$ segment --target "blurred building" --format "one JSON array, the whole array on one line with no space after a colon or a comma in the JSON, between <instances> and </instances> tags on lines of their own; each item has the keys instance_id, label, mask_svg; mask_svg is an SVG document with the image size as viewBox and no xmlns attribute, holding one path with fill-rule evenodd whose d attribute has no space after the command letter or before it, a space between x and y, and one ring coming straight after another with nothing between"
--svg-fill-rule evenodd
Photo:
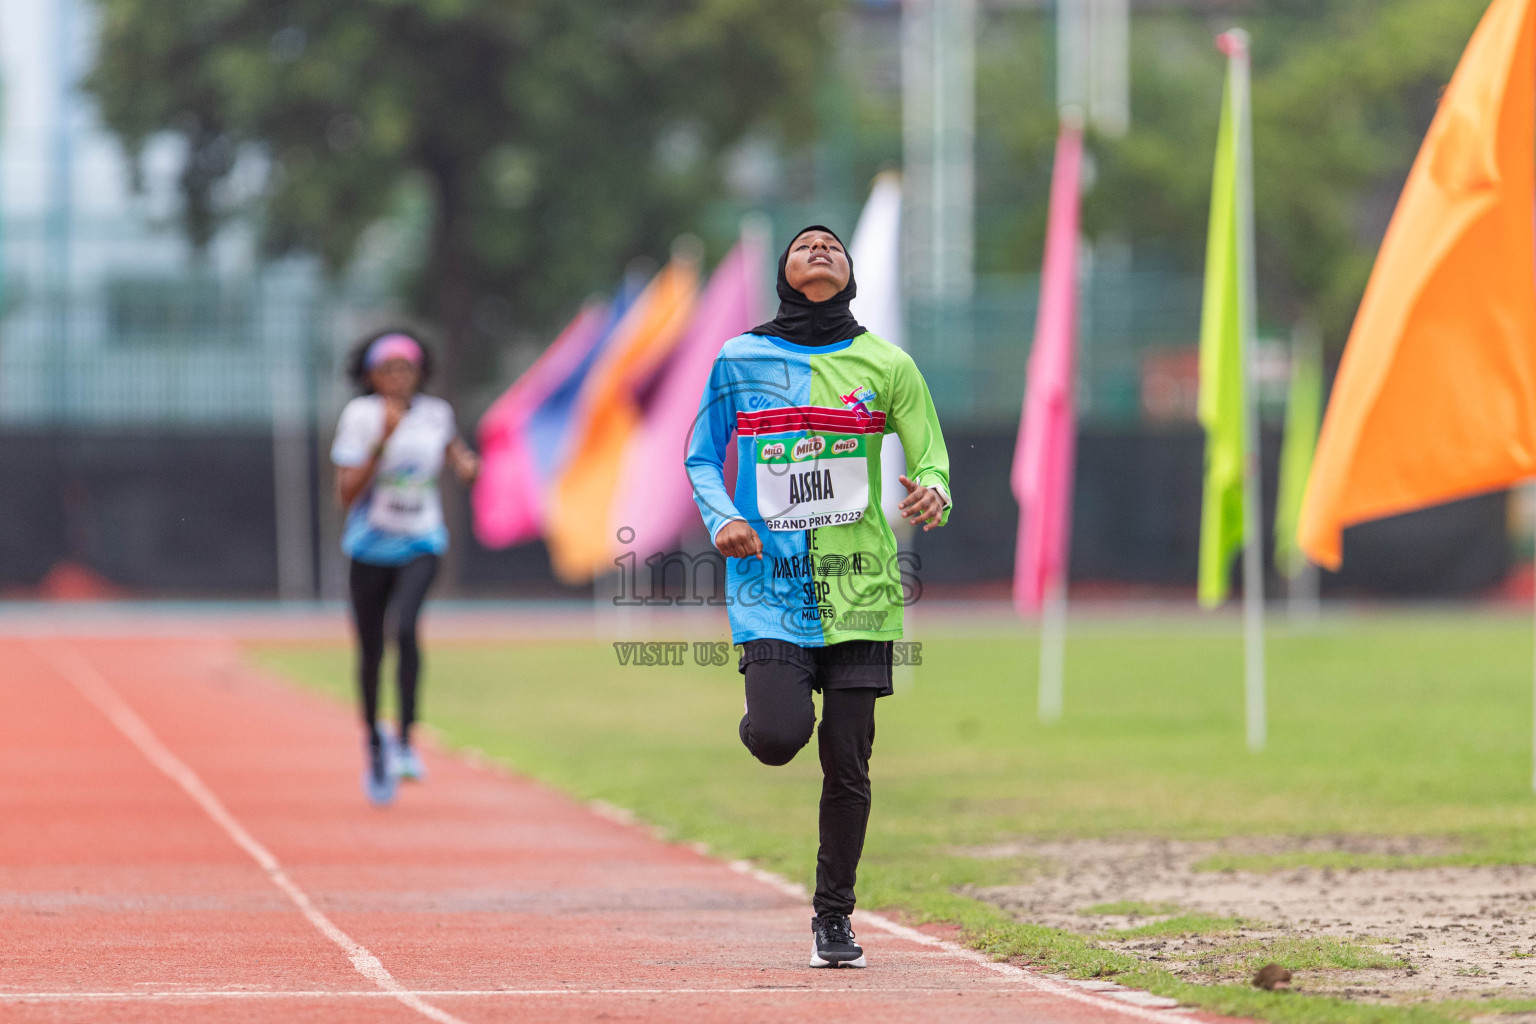
<instances>
[{"instance_id":1,"label":"blurred building","mask_svg":"<svg viewBox=\"0 0 1536 1024\"><path fill-rule=\"evenodd\" d=\"M175 143L165 139L150 146L137 169L129 164L115 140L100 127L90 103L75 86L89 64L94 8L81 0L37 0L0 9L0 88L4 88L3 133L0 137L0 225L4 232L5 331L0 348L0 425L248 427L270 423L274 404L268 374L275 363L302 358L312 339L317 276L304 265L260 266L250 231L237 224L221 233L206 253L194 254L178 228Z\"/></svg>"},{"instance_id":2,"label":"blurred building","mask_svg":"<svg viewBox=\"0 0 1536 1024\"><path fill-rule=\"evenodd\" d=\"M316 268L302 261L262 264L251 231L238 223L222 231L205 253L193 252L179 228L175 142L158 141L132 166L76 85L90 64L94 8L83 0L34 0L0 6L0 438L0 466L27 485L0 500L15 537L0 544L0 586L22 594L59 576L131 589L312 592L311 470L306 426L313 403L307 367L315 361L321 284ZM287 565L279 559L277 492L290 497Z\"/></svg>"}]
</instances>

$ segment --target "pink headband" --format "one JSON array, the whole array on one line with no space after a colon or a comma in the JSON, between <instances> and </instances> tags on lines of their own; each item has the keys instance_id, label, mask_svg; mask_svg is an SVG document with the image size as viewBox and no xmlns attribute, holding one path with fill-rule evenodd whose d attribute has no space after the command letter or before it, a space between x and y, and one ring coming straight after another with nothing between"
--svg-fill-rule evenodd
<instances>
[{"instance_id":1,"label":"pink headband","mask_svg":"<svg viewBox=\"0 0 1536 1024\"><path fill-rule=\"evenodd\" d=\"M403 359L418 367L422 364L423 354L420 345L413 339L406 335L397 333L383 336L370 344L365 357L365 367L372 369L391 359Z\"/></svg>"}]
</instances>

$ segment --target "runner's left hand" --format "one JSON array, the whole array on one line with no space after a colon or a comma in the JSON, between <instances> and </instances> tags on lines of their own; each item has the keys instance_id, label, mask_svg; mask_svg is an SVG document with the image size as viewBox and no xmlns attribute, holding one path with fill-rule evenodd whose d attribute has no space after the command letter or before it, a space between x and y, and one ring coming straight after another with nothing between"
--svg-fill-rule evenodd
<instances>
[{"instance_id":1,"label":"runner's left hand","mask_svg":"<svg viewBox=\"0 0 1536 1024\"><path fill-rule=\"evenodd\" d=\"M916 483L903 475L898 478L908 492L908 496L902 500L898 507L904 519L912 524L923 524L924 533L940 525L944 505L936 490Z\"/></svg>"},{"instance_id":2,"label":"runner's left hand","mask_svg":"<svg viewBox=\"0 0 1536 1024\"><path fill-rule=\"evenodd\" d=\"M457 462L456 470L462 482L466 484L473 483L478 475L480 464L479 457L471 452L466 452Z\"/></svg>"},{"instance_id":3,"label":"runner's left hand","mask_svg":"<svg viewBox=\"0 0 1536 1024\"><path fill-rule=\"evenodd\" d=\"M478 475L481 463L477 454L472 450L460 439L456 439L449 445L448 454L456 474L465 485L473 483Z\"/></svg>"}]
</instances>

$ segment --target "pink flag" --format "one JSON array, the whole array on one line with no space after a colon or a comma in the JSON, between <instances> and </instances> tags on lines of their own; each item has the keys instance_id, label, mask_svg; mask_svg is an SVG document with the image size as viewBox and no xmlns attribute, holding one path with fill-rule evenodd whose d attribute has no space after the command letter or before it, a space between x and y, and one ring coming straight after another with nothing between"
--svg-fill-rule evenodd
<instances>
[{"instance_id":1,"label":"pink flag","mask_svg":"<svg viewBox=\"0 0 1536 1024\"><path fill-rule=\"evenodd\" d=\"M1064 585L1069 547L1075 442L1074 378L1081 157L1083 146L1081 125L1063 122L1056 152L1036 332L1028 366L1026 391L1011 477L1012 490L1020 505L1013 598L1019 613L1037 612L1053 586Z\"/></svg>"},{"instance_id":2,"label":"pink flag","mask_svg":"<svg viewBox=\"0 0 1536 1024\"><path fill-rule=\"evenodd\" d=\"M692 323L668 363L627 450L610 513L609 536L617 539L625 527L635 532L621 547L639 553L640 559L668 550L699 517L683 460L700 403L714 361L724 342L763 321L760 296L765 258L765 241L746 233L742 239L720 263L700 298Z\"/></svg>"},{"instance_id":3,"label":"pink flag","mask_svg":"<svg viewBox=\"0 0 1536 1024\"><path fill-rule=\"evenodd\" d=\"M545 497L552 476L547 470L555 452L539 452L540 445L532 443L530 425L537 410L584 372L595 347L603 340L612 317L606 303L596 303L586 306L530 368L491 406L480 422L478 434L483 465L472 495L474 527L477 538L487 547L500 548L532 540L541 535Z\"/></svg>"}]
</instances>

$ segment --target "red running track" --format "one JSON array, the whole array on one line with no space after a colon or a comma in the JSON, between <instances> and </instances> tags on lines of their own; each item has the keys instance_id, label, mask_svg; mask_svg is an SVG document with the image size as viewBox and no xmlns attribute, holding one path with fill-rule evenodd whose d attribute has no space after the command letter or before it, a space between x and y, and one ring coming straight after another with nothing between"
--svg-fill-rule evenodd
<instances>
[{"instance_id":1,"label":"red running track","mask_svg":"<svg viewBox=\"0 0 1536 1024\"><path fill-rule=\"evenodd\" d=\"M1134 1005L977 957L931 937L860 913L854 919L872 965L866 970L808 970L809 908L781 885L604 817L540 785L428 751L429 780L383 811L367 806L359 792L359 732L348 711L245 668L234 643L214 637L0 637L0 936L0 1021L33 1021L529 1022L564 1021L882 1022L1060 1021L1075 1024L1182 1021L1189 1014Z\"/></svg>"}]
</instances>

